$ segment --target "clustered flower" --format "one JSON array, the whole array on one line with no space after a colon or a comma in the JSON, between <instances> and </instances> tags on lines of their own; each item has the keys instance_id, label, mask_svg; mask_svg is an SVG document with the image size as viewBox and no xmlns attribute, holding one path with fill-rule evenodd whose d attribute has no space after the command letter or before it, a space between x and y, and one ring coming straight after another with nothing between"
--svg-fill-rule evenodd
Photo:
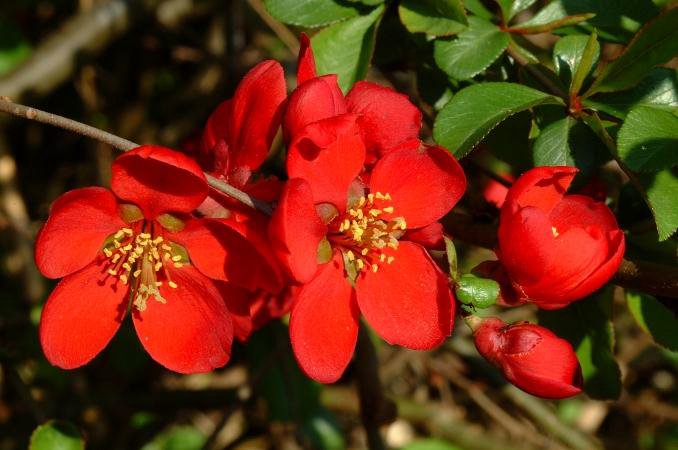
<instances>
[{"instance_id":1,"label":"clustered flower","mask_svg":"<svg viewBox=\"0 0 678 450\"><path fill-rule=\"evenodd\" d=\"M62 278L45 303L40 325L40 340L47 360L65 370L84 366L105 348L129 313L141 343L152 358L169 369L181 373L206 372L222 366L229 360L233 338L245 342L254 330L290 312L289 332L293 350L301 369L311 378L326 383L339 380L353 356L361 317L387 343L417 350L435 349L451 334L457 308L450 280L430 253L444 242L441 220L459 202L467 186L462 167L447 149L420 141L422 114L403 94L371 82L359 82L344 96L334 75L318 76L309 40L303 35L295 88L288 97L282 66L273 60L260 63L243 78L233 97L216 107L199 136L185 144L184 152L148 145L127 152L113 161L111 188L88 187L67 192L55 201L36 242L35 256L39 270L49 278ZM484 263L477 270L500 281L502 305L531 302L544 309L561 308L592 293L608 281L621 262L625 239L608 207L586 196L565 193L577 170L569 167L540 167L523 174L508 191L495 192L491 199L500 209L498 260ZM511 383L538 396L560 398L580 393L581 373L572 346L545 328L530 324L507 325L494 317L473 325L478 352L500 369ZM275 206L272 216L249 208L207 185L206 173ZM286 145L285 179L262 175L260 170L276 142Z\"/></svg>"}]
</instances>

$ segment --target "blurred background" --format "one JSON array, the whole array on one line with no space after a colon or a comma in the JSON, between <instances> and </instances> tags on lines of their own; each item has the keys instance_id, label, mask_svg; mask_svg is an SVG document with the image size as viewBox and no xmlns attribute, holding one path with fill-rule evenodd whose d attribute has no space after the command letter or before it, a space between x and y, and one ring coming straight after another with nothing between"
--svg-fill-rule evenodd
<instances>
[{"instance_id":1,"label":"blurred background","mask_svg":"<svg viewBox=\"0 0 678 450\"><path fill-rule=\"evenodd\" d=\"M0 450L26 449L33 429L51 418L65 421L85 436L87 449L195 450L200 449L366 449L368 438L361 423L354 367L335 385L321 386L303 377L292 358L285 323L273 323L254 335L247 347L236 343L230 364L210 374L179 376L154 363L141 348L129 321L95 362L69 373L50 366L42 356L36 331L42 304L55 283L40 276L32 259L33 240L54 199L66 190L89 185L107 185L115 149L65 131L7 116L0 118ZM135 142L162 144L176 149L201 128L213 107L231 95L243 74L257 62L273 57L284 65L290 89L294 86L298 32L273 19L259 0L6 0L0 3L0 95L104 129ZM658 347L637 326L623 305L623 292L615 288L606 292L615 308L614 349L624 385L618 401L599 401L583 395L555 403L530 396L505 383L498 372L477 355L465 326L457 324L453 337L434 352L416 352L389 346L374 338L385 401L368 411L366 421L381 427L388 447L412 450L611 449L678 449L677 354ZM410 56L417 48L399 28L396 12L388 10L376 45L374 65L367 78L403 91L430 114L447 92L426 92L421 69ZM470 158L464 162L470 188L461 206L485 225L491 224L497 213L482 194L490 180ZM466 271L492 254L486 249L458 242L459 257ZM535 309L524 307L503 313L506 321L535 320ZM547 46L556 38L539 34L533 44Z\"/></svg>"}]
</instances>

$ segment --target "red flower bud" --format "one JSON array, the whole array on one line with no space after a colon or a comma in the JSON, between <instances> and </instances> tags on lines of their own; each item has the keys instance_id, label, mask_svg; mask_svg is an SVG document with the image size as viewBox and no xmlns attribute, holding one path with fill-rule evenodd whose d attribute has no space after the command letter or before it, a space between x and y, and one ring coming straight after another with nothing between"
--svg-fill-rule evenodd
<instances>
[{"instance_id":1,"label":"red flower bud","mask_svg":"<svg viewBox=\"0 0 678 450\"><path fill-rule=\"evenodd\" d=\"M498 255L512 285L521 297L545 309L557 309L586 296L603 286L617 270L623 257L625 245L623 232L619 228L613 213L603 204L583 195L566 195L566 191L577 171L576 167L538 167L523 174L511 188L502 207L498 234L499 246Z\"/></svg>"},{"instance_id":2,"label":"red flower bud","mask_svg":"<svg viewBox=\"0 0 678 450\"><path fill-rule=\"evenodd\" d=\"M544 327L528 323L519 323L508 325L496 318L490 318L483 321L474 332L475 345L481 355L501 370L508 381L528 393L545 398L559 399L573 396L581 392L582 375L580 366L571 345Z\"/></svg>"}]
</instances>

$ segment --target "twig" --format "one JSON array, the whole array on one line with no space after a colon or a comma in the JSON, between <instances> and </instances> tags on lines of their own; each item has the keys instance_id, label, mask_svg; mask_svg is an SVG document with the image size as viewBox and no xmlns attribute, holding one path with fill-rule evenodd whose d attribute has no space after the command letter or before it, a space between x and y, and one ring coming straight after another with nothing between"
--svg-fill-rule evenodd
<instances>
[{"instance_id":1,"label":"twig","mask_svg":"<svg viewBox=\"0 0 678 450\"><path fill-rule=\"evenodd\" d=\"M553 94L566 100L568 100L568 95L562 90L550 79L532 65L531 65L529 61L516 50L512 41L507 48L507 53L521 66L537 79Z\"/></svg>"},{"instance_id":2,"label":"twig","mask_svg":"<svg viewBox=\"0 0 678 450\"><path fill-rule=\"evenodd\" d=\"M35 121L71 131L77 134L97 140L123 151L127 151L140 146L138 144L94 127L54 114L23 105L14 103L8 97L0 97L0 110L21 118ZM254 198L248 194L208 174L205 174L208 185L250 207L270 215L272 210L270 205Z\"/></svg>"},{"instance_id":3,"label":"twig","mask_svg":"<svg viewBox=\"0 0 678 450\"><path fill-rule=\"evenodd\" d=\"M261 0L247 0L250 6L271 29L285 45L289 49L292 54L296 56L299 51L299 42L295 34L289 30L286 26L278 21L269 14Z\"/></svg>"}]
</instances>

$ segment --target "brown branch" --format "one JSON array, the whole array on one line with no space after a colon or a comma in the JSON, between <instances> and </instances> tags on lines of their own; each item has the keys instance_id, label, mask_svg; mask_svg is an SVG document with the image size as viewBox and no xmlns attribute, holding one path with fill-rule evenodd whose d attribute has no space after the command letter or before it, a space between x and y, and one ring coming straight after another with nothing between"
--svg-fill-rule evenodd
<instances>
[{"instance_id":1,"label":"brown branch","mask_svg":"<svg viewBox=\"0 0 678 450\"><path fill-rule=\"evenodd\" d=\"M631 260L625 258L611 281L622 287L637 290L662 297L678 298L678 267L638 260ZM496 225L488 223L476 223L470 215L457 213L450 213L442 221L443 225L452 237L484 248L493 249L497 247L497 240Z\"/></svg>"},{"instance_id":2,"label":"brown branch","mask_svg":"<svg viewBox=\"0 0 678 450\"><path fill-rule=\"evenodd\" d=\"M32 120L67 130L83 136L91 138L123 151L127 151L140 146L138 144L102 130L58 115L15 103L6 97L0 97L0 111L5 112L24 119ZM252 197L248 194L208 174L205 174L209 186L233 198L254 209L270 215L273 210L270 205Z\"/></svg>"}]
</instances>

